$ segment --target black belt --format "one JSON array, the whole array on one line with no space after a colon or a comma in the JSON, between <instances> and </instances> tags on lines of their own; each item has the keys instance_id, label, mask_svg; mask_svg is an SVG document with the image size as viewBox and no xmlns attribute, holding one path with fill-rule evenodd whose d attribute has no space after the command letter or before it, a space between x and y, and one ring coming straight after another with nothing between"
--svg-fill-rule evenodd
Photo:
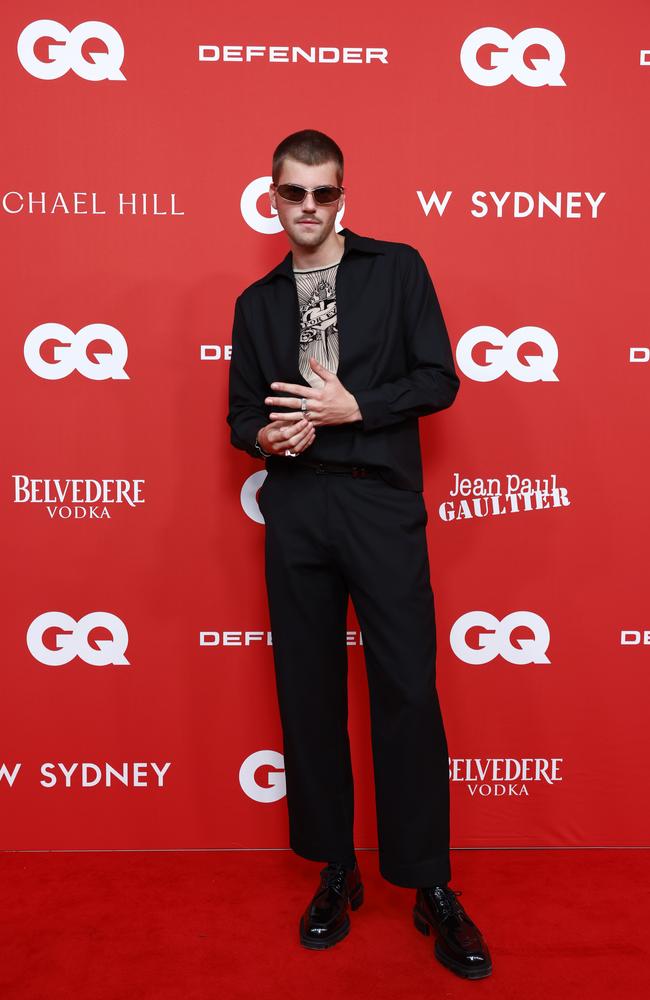
<instances>
[{"instance_id":1,"label":"black belt","mask_svg":"<svg viewBox=\"0 0 650 1000\"><path fill-rule=\"evenodd\" d=\"M308 459L302 459L294 461L291 457L284 457L279 460L285 468L297 469L302 467L306 467L318 473L323 473L346 474L361 478L381 478L381 474L377 468L365 466L354 465L347 463L341 463L321 461L316 461ZM274 463L275 467L279 467L278 463Z\"/></svg>"}]
</instances>

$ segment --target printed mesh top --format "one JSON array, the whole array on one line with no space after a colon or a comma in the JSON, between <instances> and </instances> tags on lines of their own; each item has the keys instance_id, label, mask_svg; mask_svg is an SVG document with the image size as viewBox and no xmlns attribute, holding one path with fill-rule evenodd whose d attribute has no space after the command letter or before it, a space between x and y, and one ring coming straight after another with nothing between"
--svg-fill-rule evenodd
<instances>
[{"instance_id":1,"label":"printed mesh top","mask_svg":"<svg viewBox=\"0 0 650 1000\"><path fill-rule=\"evenodd\" d=\"M293 269L298 293L300 315L299 371L308 383L315 388L321 388L324 382L309 365L309 357L314 356L317 361L333 373L337 372L339 357L339 347L335 285L339 261L331 265L314 269Z\"/></svg>"}]
</instances>

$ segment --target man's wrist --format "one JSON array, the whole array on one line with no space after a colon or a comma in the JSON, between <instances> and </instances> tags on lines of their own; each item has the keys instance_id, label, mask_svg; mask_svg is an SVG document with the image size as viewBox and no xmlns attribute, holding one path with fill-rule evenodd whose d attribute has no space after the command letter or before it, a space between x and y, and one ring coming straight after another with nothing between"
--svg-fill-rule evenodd
<instances>
[{"instance_id":1,"label":"man's wrist","mask_svg":"<svg viewBox=\"0 0 650 1000\"><path fill-rule=\"evenodd\" d=\"M262 447L259 441L259 435L262 428L257 432L255 440L255 447L260 454L264 457L270 457L272 454L272 452L265 452Z\"/></svg>"},{"instance_id":2,"label":"man's wrist","mask_svg":"<svg viewBox=\"0 0 650 1000\"><path fill-rule=\"evenodd\" d=\"M355 407L355 409L351 415L348 419L348 422L355 422L363 420L363 415L359 407L356 399L354 395L352 395L352 399Z\"/></svg>"}]
</instances>

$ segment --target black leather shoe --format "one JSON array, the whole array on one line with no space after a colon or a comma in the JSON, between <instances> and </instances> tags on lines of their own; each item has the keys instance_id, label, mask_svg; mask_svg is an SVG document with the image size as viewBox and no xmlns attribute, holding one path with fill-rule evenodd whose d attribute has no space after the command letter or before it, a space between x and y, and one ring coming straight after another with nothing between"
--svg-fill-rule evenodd
<instances>
[{"instance_id":1,"label":"black leather shoe","mask_svg":"<svg viewBox=\"0 0 650 1000\"><path fill-rule=\"evenodd\" d=\"M421 933L428 935L433 931L436 935L434 950L435 956L443 965L464 978L477 979L488 976L492 971L492 960L486 943L479 929L455 897L461 894L443 885L416 889L416 900L413 912L415 926Z\"/></svg>"},{"instance_id":2,"label":"black leather shoe","mask_svg":"<svg viewBox=\"0 0 650 1000\"><path fill-rule=\"evenodd\" d=\"M364 891L357 862L352 871L336 863L330 863L320 871L321 883L300 920L300 943L310 949L325 949L335 944L346 936L350 929L350 920L348 906L354 911L362 904Z\"/></svg>"}]
</instances>

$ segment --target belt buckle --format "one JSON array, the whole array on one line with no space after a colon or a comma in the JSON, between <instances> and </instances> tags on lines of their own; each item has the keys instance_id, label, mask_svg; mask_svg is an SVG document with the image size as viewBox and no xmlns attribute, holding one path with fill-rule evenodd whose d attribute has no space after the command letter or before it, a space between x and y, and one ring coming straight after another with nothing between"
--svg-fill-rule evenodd
<instances>
[{"instance_id":1,"label":"belt buckle","mask_svg":"<svg viewBox=\"0 0 650 1000\"><path fill-rule=\"evenodd\" d=\"M356 478L360 477L361 479L367 475L367 471L364 467L360 467L352 466L352 476Z\"/></svg>"},{"instance_id":2,"label":"belt buckle","mask_svg":"<svg viewBox=\"0 0 650 1000\"><path fill-rule=\"evenodd\" d=\"M320 474L325 472L324 462L320 462L315 466L315 470L316 474Z\"/></svg>"}]
</instances>

